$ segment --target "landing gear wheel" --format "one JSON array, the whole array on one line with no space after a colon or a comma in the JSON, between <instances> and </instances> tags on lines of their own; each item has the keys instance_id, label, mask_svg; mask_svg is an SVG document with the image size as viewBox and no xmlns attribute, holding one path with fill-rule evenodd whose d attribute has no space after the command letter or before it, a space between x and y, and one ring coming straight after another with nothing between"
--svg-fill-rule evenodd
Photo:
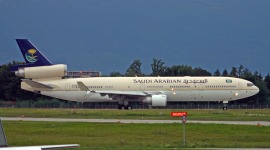
<instances>
[{"instance_id":1,"label":"landing gear wheel","mask_svg":"<svg viewBox=\"0 0 270 150\"><path fill-rule=\"evenodd\" d=\"M126 108L128 110L132 110L132 106L131 105L127 105Z\"/></svg>"},{"instance_id":2,"label":"landing gear wheel","mask_svg":"<svg viewBox=\"0 0 270 150\"><path fill-rule=\"evenodd\" d=\"M125 108L125 106L123 105L118 105L118 109L120 110L124 110Z\"/></svg>"},{"instance_id":3,"label":"landing gear wheel","mask_svg":"<svg viewBox=\"0 0 270 150\"><path fill-rule=\"evenodd\" d=\"M223 101L223 110L227 110L227 104L230 102L228 101Z\"/></svg>"}]
</instances>

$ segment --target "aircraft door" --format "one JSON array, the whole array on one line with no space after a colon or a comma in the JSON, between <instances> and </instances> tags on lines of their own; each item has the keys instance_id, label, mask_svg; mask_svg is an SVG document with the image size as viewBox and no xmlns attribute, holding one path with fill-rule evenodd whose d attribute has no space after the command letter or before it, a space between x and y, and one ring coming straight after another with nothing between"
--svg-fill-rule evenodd
<instances>
[{"instance_id":1,"label":"aircraft door","mask_svg":"<svg viewBox=\"0 0 270 150\"><path fill-rule=\"evenodd\" d=\"M140 90L143 91L145 90L145 83L141 83L140 86Z\"/></svg>"},{"instance_id":2,"label":"aircraft door","mask_svg":"<svg viewBox=\"0 0 270 150\"><path fill-rule=\"evenodd\" d=\"M242 85L239 81L238 85L238 89L242 89Z\"/></svg>"},{"instance_id":3,"label":"aircraft door","mask_svg":"<svg viewBox=\"0 0 270 150\"><path fill-rule=\"evenodd\" d=\"M65 85L65 90L68 91L70 90L70 85L71 84L67 83Z\"/></svg>"},{"instance_id":4,"label":"aircraft door","mask_svg":"<svg viewBox=\"0 0 270 150\"><path fill-rule=\"evenodd\" d=\"M198 86L198 90L203 90L204 86L204 85L200 83Z\"/></svg>"}]
</instances>

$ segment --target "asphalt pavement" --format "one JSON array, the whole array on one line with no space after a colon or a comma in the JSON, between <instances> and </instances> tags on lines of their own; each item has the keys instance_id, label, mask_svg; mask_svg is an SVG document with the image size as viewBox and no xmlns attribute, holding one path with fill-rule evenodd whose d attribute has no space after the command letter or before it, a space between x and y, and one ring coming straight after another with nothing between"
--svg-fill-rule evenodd
<instances>
[{"instance_id":1,"label":"asphalt pavement","mask_svg":"<svg viewBox=\"0 0 270 150\"><path fill-rule=\"evenodd\" d=\"M9 121L36 121L55 122L83 122L102 123L137 123L135 124L142 123L147 123L151 124L158 123L182 123L182 120L147 120L141 119L142 120L127 119L87 119L61 118L38 118L20 117L0 117L2 120ZM191 123L210 124L224 124L243 125L255 125L266 126L270 126L270 122L266 121L210 121L192 120L187 120L186 123Z\"/></svg>"}]
</instances>

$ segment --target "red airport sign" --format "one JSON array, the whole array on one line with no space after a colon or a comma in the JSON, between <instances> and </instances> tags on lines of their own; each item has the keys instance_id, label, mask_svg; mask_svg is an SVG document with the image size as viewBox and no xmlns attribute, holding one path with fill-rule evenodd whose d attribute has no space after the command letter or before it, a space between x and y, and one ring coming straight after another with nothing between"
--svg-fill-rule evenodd
<instances>
[{"instance_id":1,"label":"red airport sign","mask_svg":"<svg viewBox=\"0 0 270 150\"><path fill-rule=\"evenodd\" d=\"M187 112L171 112L171 117L182 117L183 131L183 142L185 147L185 145L186 141L185 143L186 139L185 128L186 119L187 115Z\"/></svg>"},{"instance_id":2,"label":"red airport sign","mask_svg":"<svg viewBox=\"0 0 270 150\"><path fill-rule=\"evenodd\" d=\"M178 117L187 116L187 112L171 112L171 117Z\"/></svg>"}]
</instances>

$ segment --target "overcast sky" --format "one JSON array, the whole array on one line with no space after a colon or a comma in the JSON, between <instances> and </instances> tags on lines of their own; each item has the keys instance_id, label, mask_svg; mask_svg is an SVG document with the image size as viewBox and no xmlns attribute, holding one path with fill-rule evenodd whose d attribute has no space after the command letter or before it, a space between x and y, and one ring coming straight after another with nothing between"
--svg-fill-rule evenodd
<instances>
[{"instance_id":1,"label":"overcast sky","mask_svg":"<svg viewBox=\"0 0 270 150\"><path fill-rule=\"evenodd\" d=\"M226 68L229 72L232 66L237 66L242 65L252 71L257 71L265 75L270 71L270 0L0 0L0 64L4 64L14 60L24 61L15 40L17 38L24 38L28 39L54 64L60 63L67 64L69 70L96 70L100 71L104 74L108 74L113 71L117 71L124 73L134 59L140 59L143 63L142 68L143 72L150 73L151 69L150 65L153 58L162 59L168 66L175 65L189 65L193 67L201 67L213 73L218 67L222 71Z\"/></svg>"}]
</instances>

